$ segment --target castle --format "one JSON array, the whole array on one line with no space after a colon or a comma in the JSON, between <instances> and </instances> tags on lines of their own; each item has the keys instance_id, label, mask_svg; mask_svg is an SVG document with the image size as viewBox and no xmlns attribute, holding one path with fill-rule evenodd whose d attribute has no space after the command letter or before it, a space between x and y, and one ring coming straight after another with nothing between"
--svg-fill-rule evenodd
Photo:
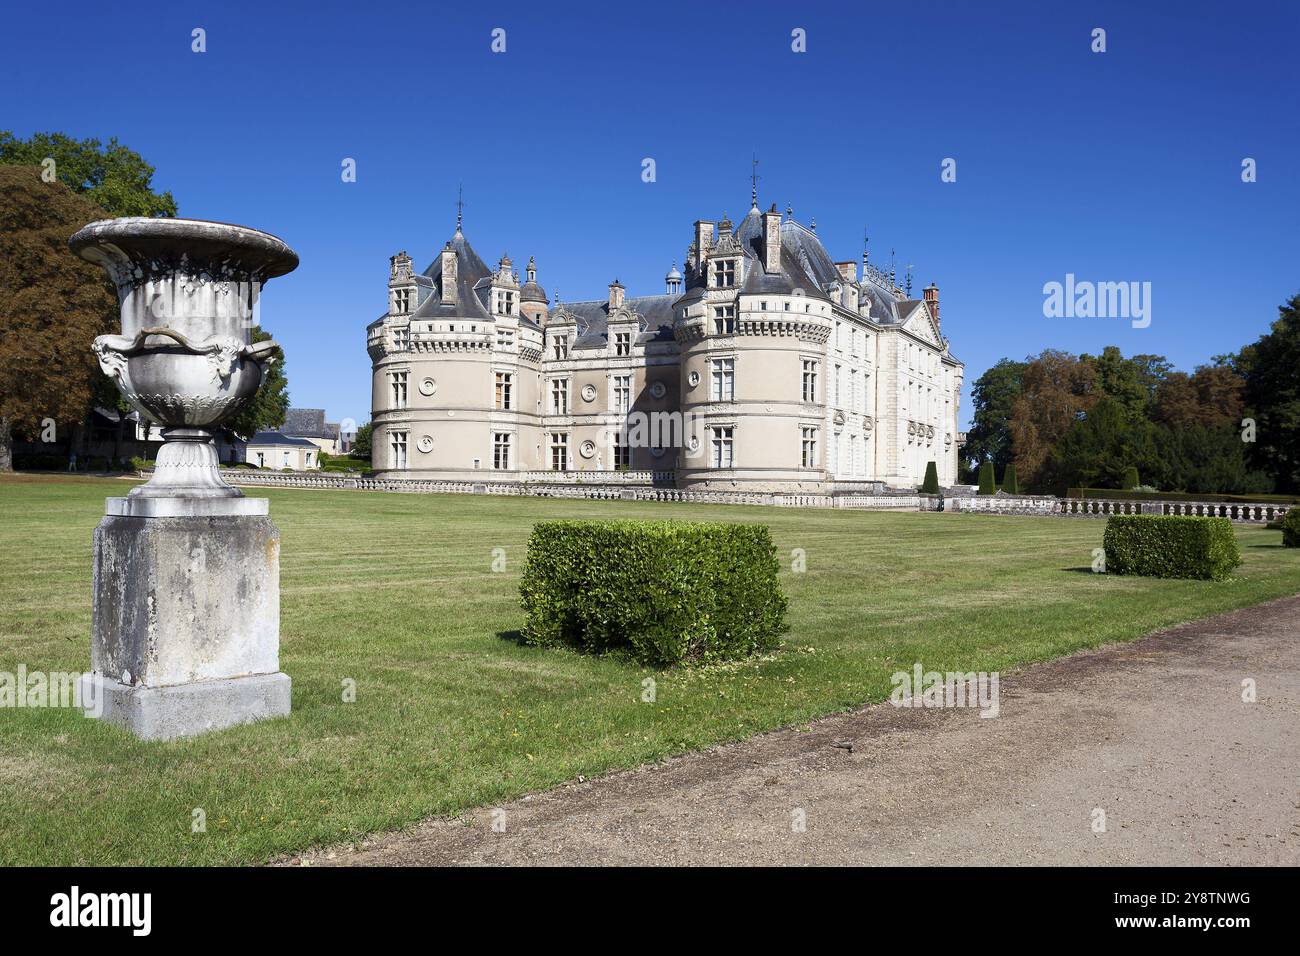
<instances>
[{"instance_id":1,"label":"castle","mask_svg":"<svg viewBox=\"0 0 1300 956\"><path fill-rule=\"evenodd\" d=\"M697 220L683 270L669 269L663 294L631 297L616 278L603 300L550 303L531 257L521 277L507 255L491 270L468 243L458 214L456 232L422 273L404 251L390 258L388 311L368 326L367 346L372 360L373 466L381 478L595 481L615 471L647 472L646 479L699 490L816 491L858 482L915 489L932 460L945 487L958 482L958 408L964 370L941 333L938 288L931 283L916 300L863 253L860 275L855 261L833 261L810 226L772 208L761 212L755 196L742 222Z\"/></svg>"}]
</instances>

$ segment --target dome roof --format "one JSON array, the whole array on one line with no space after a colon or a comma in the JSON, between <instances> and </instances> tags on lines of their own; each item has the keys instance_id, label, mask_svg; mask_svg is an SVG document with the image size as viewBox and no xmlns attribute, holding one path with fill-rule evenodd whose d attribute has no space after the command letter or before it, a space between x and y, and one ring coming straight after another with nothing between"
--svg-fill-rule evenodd
<instances>
[{"instance_id":1,"label":"dome roof","mask_svg":"<svg viewBox=\"0 0 1300 956\"><path fill-rule=\"evenodd\" d=\"M665 278L668 279L682 279L682 274L677 268L674 261L671 267Z\"/></svg>"},{"instance_id":2,"label":"dome roof","mask_svg":"<svg viewBox=\"0 0 1300 956\"><path fill-rule=\"evenodd\" d=\"M526 302L547 303L548 299L547 295L543 289L534 281L529 280L521 286L520 302Z\"/></svg>"}]
</instances>

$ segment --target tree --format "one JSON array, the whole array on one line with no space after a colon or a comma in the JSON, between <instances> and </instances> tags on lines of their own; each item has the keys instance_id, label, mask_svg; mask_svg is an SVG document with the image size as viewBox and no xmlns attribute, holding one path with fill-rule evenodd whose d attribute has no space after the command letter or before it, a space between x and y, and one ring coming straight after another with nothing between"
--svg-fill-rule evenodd
<instances>
[{"instance_id":1,"label":"tree","mask_svg":"<svg viewBox=\"0 0 1300 956\"><path fill-rule=\"evenodd\" d=\"M11 470L14 432L34 438L48 432L47 424L53 421L56 435L60 429L81 426L90 407L94 385L101 375L90 346L96 336L118 331L118 296L101 268L76 257L68 248L67 239L86 223L105 218L105 211L58 182L43 182L40 167L0 165L0 471Z\"/></svg>"},{"instance_id":2,"label":"tree","mask_svg":"<svg viewBox=\"0 0 1300 956\"><path fill-rule=\"evenodd\" d=\"M372 457L372 424L368 422L357 429L350 453L353 457L368 460Z\"/></svg>"},{"instance_id":3,"label":"tree","mask_svg":"<svg viewBox=\"0 0 1300 956\"><path fill-rule=\"evenodd\" d=\"M925 475L923 482L920 488L920 492L926 494L938 494L940 489L936 462L931 461L927 463Z\"/></svg>"},{"instance_id":4,"label":"tree","mask_svg":"<svg viewBox=\"0 0 1300 956\"><path fill-rule=\"evenodd\" d=\"M1125 359L1117 346L1106 346L1100 356L1080 355L1080 362L1093 366L1095 386L1098 394L1114 401L1134 420L1145 417L1153 395L1153 390L1149 381L1144 380L1144 367L1134 359ZM1163 362L1162 357L1147 357Z\"/></svg>"},{"instance_id":5,"label":"tree","mask_svg":"<svg viewBox=\"0 0 1300 956\"><path fill-rule=\"evenodd\" d=\"M275 361L266 366L262 383L250 403L227 424L226 428L249 440L259 431L276 428L283 424L289 407L289 394L283 352L277 352ZM251 339L253 343L271 340L271 335L259 328L252 331Z\"/></svg>"},{"instance_id":6,"label":"tree","mask_svg":"<svg viewBox=\"0 0 1300 956\"><path fill-rule=\"evenodd\" d=\"M1005 467L1002 483L1002 490L1010 494L1020 494L1020 489L1016 472L1016 466L1014 462L1009 462Z\"/></svg>"},{"instance_id":7,"label":"tree","mask_svg":"<svg viewBox=\"0 0 1300 956\"><path fill-rule=\"evenodd\" d=\"M1300 292L1279 307L1279 317L1258 341L1245 347L1237 358L1235 365L1244 376L1245 417L1254 418L1256 439L1249 447L1249 459L1258 469L1271 472L1275 477L1277 492L1300 493Z\"/></svg>"},{"instance_id":8,"label":"tree","mask_svg":"<svg viewBox=\"0 0 1300 956\"><path fill-rule=\"evenodd\" d=\"M1019 475L1024 475L1024 484L1031 488L1039 488L1039 472L1057 444L1096 401L1095 373L1092 364L1072 354L1056 350L1046 350L1029 362L1024 372L1022 394L1013 402L1009 428Z\"/></svg>"},{"instance_id":9,"label":"tree","mask_svg":"<svg viewBox=\"0 0 1300 956\"><path fill-rule=\"evenodd\" d=\"M1135 466L1130 465L1125 470L1122 486L1123 490L1131 490L1136 489L1141 486L1141 483L1138 470Z\"/></svg>"},{"instance_id":10,"label":"tree","mask_svg":"<svg viewBox=\"0 0 1300 956\"><path fill-rule=\"evenodd\" d=\"M977 465L988 460L1002 468L1011 461L1013 452L1010 425L1013 404L1023 390L1023 377L1027 363L1003 358L977 379L972 386L973 416L965 447L965 455Z\"/></svg>"},{"instance_id":11,"label":"tree","mask_svg":"<svg viewBox=\"0 0 1300 956\"><path fill-rule=\"evenodd\" d=\"M978 489L978 495L992 495L996 493L996 488L994 474L994 464L990 461L985 461L979 466Z\"/></svg>"},{"instance_id":12,"label":"tree","mask_svg":"<svg viewBox=\"0 0 1300 956\"><path fill-rule=\"evenodd\" d=\"M177 205L170 192L156 193L151 186L154 169L140 155L112 139L105 145L94 139L76 140L62 133L37 133L27 140L19 140L9 131L0 131L0 164L40 167L48 178L51 174L75 192L84 194L88 200L114 216L177 216Z\"/></svg>"}]
</instances>

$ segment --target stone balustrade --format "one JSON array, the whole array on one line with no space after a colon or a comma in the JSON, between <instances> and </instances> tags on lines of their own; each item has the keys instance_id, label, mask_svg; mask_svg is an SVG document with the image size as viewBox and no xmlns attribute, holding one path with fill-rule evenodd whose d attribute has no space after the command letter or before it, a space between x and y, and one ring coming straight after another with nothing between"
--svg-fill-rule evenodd
<instances>
[{"instance_id":1,"label":"stone balustrade","mask_svg":"<svg viewBox=\"0 0 1300 956\"><path fill-rule=\"evenodd\" d=\"M678 489L671 486L672 471L522 472L524 480L484 481L372 478L324 473L225 470L222 475L231 484L248 486L380 491L401 493L480 494L599 500L661 501L809 508L904 511L939 511L940 497L915 493L867 493L833 484L829 493L774 493ZM1265 523L1282 517L1290 506L1276 503L1236 503L1181 501L1150 501L1022 495L948 496L943 499L946 511L991 514L1092 517L1131 514L1217 516L1243 523ZM571 480L577 474L584 476L582 481ZM571 478L557 481L557 475Z\"/></svg>"}]
</instances>

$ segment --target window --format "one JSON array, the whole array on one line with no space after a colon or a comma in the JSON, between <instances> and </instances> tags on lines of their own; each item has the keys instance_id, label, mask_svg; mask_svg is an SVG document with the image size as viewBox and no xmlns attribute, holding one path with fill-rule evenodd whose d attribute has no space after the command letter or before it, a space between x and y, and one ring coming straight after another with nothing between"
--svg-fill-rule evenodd
<instances>
[{"instance_id":1,"label":"window","mask_svg":"<svg viewBox=\"0 0 1300 956\"><path fill-rule=\"evenodd\" d=\"M290 465L290 451L282 451L282 467L288 468Z\"/></svg>"},{"instance_id":2,"label":"window","mask_svg":"<svg viewBox=\"0 0 1300 956\"><path fill-rule=\"evenodd\" d=\"M265 467L265 453L259 451L256 456L257 458L257 466L260 468Z\"/></svg>"},{"instance_id":3,"label":"window","mask_svg":"<svg viewBox=\"0 0 1300 956\"><path fill-rule=\"evenodd\" d=\"M393 409L403 409L407 407L407 383L408 371L390 372L390 383Z\"/></svg>"},{"instance_id":4,"label":"window","mask_svg":"<svg viewBox=\"0 0 1300 956\"><path fill-rule=\"evenodd\" d=\"M817 429L813 427L801 427L802 439L802 468L816 468L816 443Z\"/></svg>"},{"instance_id":5,"label":"window","mask_svg":"<svg viewBox=\"0 0 1300 956\"><path fill-rule=\"evenodd\" d=\"M614 441L613 450L613 463L615 468L626 468L630 467L631 459L631 449L622 436L616 436Z\"/></svg>"},{"instance_id":6,"label":"window","mask_svg":"<svg viewBox=\"0 0 1300 956\"><path fill-rule=\"evenodd\" d=\"M735 282L735 273L736 265L735 260L720 260L714 263L715 273L715 286L719 288L728 288L734 286Z\"/></svg>"},{"instance_id":7,"label":"window","mask_svg":"<svg viewBox=\"0 0 1300 956\"><path fill-rule=\"evenodd\" d=\"M714 316L715 334L734 334L735 330L735 306L714 307Z\"/></svg>"},{"instance_id":8,"label":"window","mask_svg":"<svg viewBox=\"0 0 1300 956\"><path fill-rule=\"evenodd\" d=\"M494 433L493 460L493 468L497 470L505 470L510 468L511 435L507 433Z\"/></svg>"},{"instance_id":9,"label":"window","mask_svg":"<svg viewBox=\"0 0 1300 956\"><path fill-rule=\"evenodd\" d=\"M495 408L502 410L511 410L512 373L498 372L495 375Z\"/></svg>"},{"instance_id":10,"label":"window","mask_svg":"<svg viewBox=\"0 0 1300 956\"><path fill-rule=\"evenodd\" d=\"M305 452L305 467L311 467L312 463L312 452Z\"/></svg>"},{"instance_id":11,"label":"window","mask_svg":"<svg viewBox=\"0 0 1300 956\"><path fill-rule=\"evenodd\" d=\"M403 314L409 312L411 301L412 290L407 288L393 290L393 309L394 313Z\"/></svg>"},{"instance_id":12,"label":"window","mask_svg":"<svg viewBox=\"0 0 1300 956\"><path fill-rule=\"evenodd\" d=\"M729 358L711 360L712 387L711 396L711 401L734 401L734 358Z\"/></svg>"},{"instance_id":13,"label":"window","mask_svg":"<svg viewBox=\"0 0 1300 956\"><path fill-rule=\"evenodd\" d=\"M834 393L834 407L839 408L843 407L841 402L843 371L841 365L834 365L834 377L833 381Z\"/></svg>"},{"instance_id":14,"label":"window","mask_svg":"<svg viewBox=\"0 0 1300 956\"><path fill-rule=\"evenodd\" d=\"M514 337L512 329L502 327L497 328L497 343L498 347L508 347L513 345Z\"/></svg>"},{"instance_id":15,"label":"window","mask_svg":"<svg viewBox=\"0 0 1300 956\"><path fill-rule=\"evenodd\" d=\"M803 401L808 403L817 402L817 376L818 362L811 360L802 360L802 391Z\"/></svg>"},{"instance_id":16,"label":"window","mask_svg":"<svg viewBox=\"0 0 1300 956\"><path fill-rule=\"evenodd\" d=\"M391 461L393 469L405 469L407 465L407 445L408 431L391 431L390 436Z\"/></svg>"},{"instance_id":17,"label":"window","mask_svg":"<svg viewBox=\"0 0 1300 956\"><path fill-rule=\"evenodd\" d=\"M562 360L567 358L569 353L568 340L568 335L557 335L552 339L553 353L553 358L557 360Z\"/></svg>"},{"instance_id":18,"label":"window","mask_svg":"<svg viewBox=\"0 0 1300 956\"><path fill-rule=\"evenodd\" d=\"M734 427L729 426L711 428L711 447L712 455L711 462L713 468L731 468L734 460L733 453Z\"/></svg>"},{"instance_id":19,"label":"window","mask_svg":"<svg viewBox=\"0 0 1300 956\"><path fill-rule=\"evenodd\" d=\"M397 351L401 351L409 348L409 327L401 327L392 329L393 350Z\"/></svg>"},{"instance_id":20,"label":"window","mask_svg":"<svg viewBox=\"0 0 1300 956\"><path fill-rule=\"evenodd\" d=\"M851 433L849 441L849 459L846 470L850 474L855 475L859 473L858 435Z\"/></svg>"},{"instance_id":21,"label":"window","mask_svg":"<svg viewBox=\"0 0 1300 956\"><path fill-rule=\"evenodd\" d=\"M615 336L616 356L629 356L631 353L631 332L616 332Z\"/></svg>"},{"instance_id":22,"label":"window","mask_svg":"<svg viewBox=\"0 0 1300 956\"><path fill-rule=\"evenodd\" d=\"M552 414L561 415L567 414L568 410L568 403L567 399L568 391L568 379L553 379L551 385Z\"/></svg>"},{"instance_id":23,"label":"window","mask_svg":"<svg viewBox=\"0 0 1300 956\"><path fill-rule=\"evenodd\" d=\"M615 375L613 379L613 411L626 414L630 409L631 375Z\"/></svg>"},{"instance_id":24,"label":"window","mask_svg":"<svg viewBox=\"0 0 1300 956\"><path fill-rule=\"evenodd\" d=\"M497 313L504 315L513 315L514 299L513 292L505 291L499 291L497 294Z\"/></svg>"},{"instance_id":25,"label":"window","mask_svg":"<svg viewBox=\"0 0 1300 956\"><path fill-rule=\"evenodd\" d=\"M567 471L568 461L567 452L568 446L566 433L551 433L551 464L552 470Z\"/></svg>"}]
</instances>

